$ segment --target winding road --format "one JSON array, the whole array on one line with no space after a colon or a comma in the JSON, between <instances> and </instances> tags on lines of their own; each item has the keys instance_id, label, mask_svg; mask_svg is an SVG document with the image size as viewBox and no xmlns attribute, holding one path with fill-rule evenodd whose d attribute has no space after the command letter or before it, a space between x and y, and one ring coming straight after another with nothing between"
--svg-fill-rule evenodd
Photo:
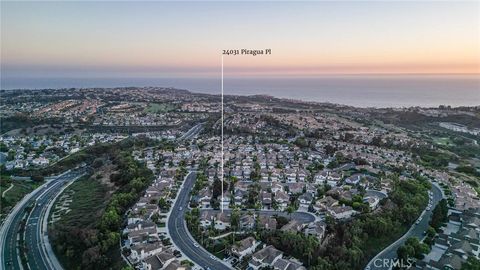
<instances>
[{"instance_id":1,"label":"winding road","mask_svg":"<svg viewBox=\"0 0 480 270\"><path fill-rule=\"evenodd\" d=\"M196 177L195 172L190 172L186 178L182 188L179 193L168 220L167 225L172 241L183 254L198 265L207 269L230 269L232 268L219 259L215 257L201 246L199 246L187 229L185 218L185 212L188 207L190 192L194 185ZM315 216L307 212L295 212L291 214L291 218L296 219L304 223L307 223L315 221ZM278 215L288 217L290 217L288 213L270 210L254 211L263 215ZM221 210L205 209L203 211L219 212ZM223 210L227 213L232 210Z\"/></svg>"},{"instance_id":2,"label":"winding road","mask_svg":"<svg viewBox=\"0 0 480 270\"><path fill-rule=\"evenodd\" d=\"M427 211L426 208L422 214L422 218L419 224L414 223L408 231L404 235L382 251L373 258L371 260L367 265L365 269L368 270L384 270L391 269L397 258L397 252L398 248L404 244L407 239L411 237L415 237L419 239L423 239L424 235L424 231L426 231L429 226L429 222L431 218L432 212L435 207L438 203L443 197L442 190L434 183L432 186L431 191L433 194L432 205L431 210ZM408 264L405 261L404 264Z\"/></svg>"},{"instance_id":3,"label":"winding road","mask_svg":"<svg viewBox=\"0 0 480 270\"><path fill-rule=\"evenodd\" d=\"M215 257L201 246L195 247L196 242L187 229L185 218L185 213L188 203L191 189L193 188L196 177L196 172L190 172L186 177L182 188L179 193L176 201L172 208L167 224L168 230L172 241L183 254L198 265L207 269L218 270L227 269L231 269L230 267Z\"/></svg>"}]
</instances>

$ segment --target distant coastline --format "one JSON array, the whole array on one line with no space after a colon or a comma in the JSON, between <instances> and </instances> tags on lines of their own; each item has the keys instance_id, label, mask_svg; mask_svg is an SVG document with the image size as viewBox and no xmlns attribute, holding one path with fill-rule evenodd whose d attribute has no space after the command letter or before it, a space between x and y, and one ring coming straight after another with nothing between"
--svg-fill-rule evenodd
<instances>
[{"instance_id":1,"label":"distant coastline","mask_svg":"<svg viewBox=\"0 0 480 270\"><path fill-rule=\"evenodd\" d=\"M325 102L360 107L374 107L378 108L389 107L437 107L441 105L448 105L453 107L466 106L480 106L480 78L476 74L468 75L413 75L391 76L386 75L364 76L349 75L339 76L334 75L311 78L225 78L225 94L240 95L268 95L276 97L306 101ZM220 78L214 78L28 78L2 78L1 85L2 90L22 89L71 88L85 88L140 87L149 86L185 89L195 93L220 94Z\"/></svg>"}]
</instances>

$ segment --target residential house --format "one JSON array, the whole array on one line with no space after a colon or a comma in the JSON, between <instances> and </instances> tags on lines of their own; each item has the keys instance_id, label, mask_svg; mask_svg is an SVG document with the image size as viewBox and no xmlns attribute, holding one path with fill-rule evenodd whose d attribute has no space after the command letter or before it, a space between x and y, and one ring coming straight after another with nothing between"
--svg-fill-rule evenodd
<instances>
[{"instance_id":1,"label":"residential house","mask_svg":"<svg viewBox=\"0 0 480 270\"><path fill-rule=\"evenodd\" d=\"M166 268L167 266L175 260L175 256L173 254L166 252L161 252L144 260L142 264L142 265L145 270L158 270Z\"/></svg>"},{"instance_id":2,"label":"residential house","mask_svg":"<svg viewBox=\"0 0 480 270\"><path fill-rule=\"evenodd\" d=\"M288 260L283 258L279 258L281 259L276 260L273 265L272 264L274 270L306 270L306 268L297 262L296 262L292 260Z\"/></svg>"},{"instance_id":3,"label":"residential house","mask_svg":"<svg viewBox=\"0 0 480 270\"><path fill-rule=\"evenodd\" d=\"M215 229L220 230L224 230L228 228L226 227L230 227L230 215L224 212L219 212L221 213L217 213L215 217L214 224Z\"/></svg>"},{"instance_id":4,"label":"residential house","mask_svg":"<svg viewBox=\"0 0 480 270\"><path fill-rule=\"evenodd\" d=\"M352 217L356 212L352 207L348 206L335 206L328 209L327 210L327 211L330 215L336 219L347 219Z\"/></svg>"},{"instance_id":5,"label":"residential house","mask_svg":"<svg viewBox=\"0 0 480 270\"><path fill-rule=\"evenodd\" d=\"M313 222L308 224L306 228L304 229L304 233L305 235L309 235L317 237L320 241L324 237L326 229L326 223L322 221L317 221L319 222Z\"/></svg>"},{"instance_id":6,"label":"residential house","mask_svg":"<svg viewBox=\"0 0 480 270\"><path fill-rule=\"evenodd\" d=\"M132 246L130 250L131 252L129 256L130 261L134 263L161 252L164 250L164 246L159 242L154 242L152 243L141 243L137 245Z\"/></svg>"},{"instance_id":7,"label":"residential house","mask_svg":"<svg viewBox=\"0 0 480 270\"><path fill-rule=\"evenodd\" d=\"M278 259L282 258L283 254L283 253L275 248L271 245L265 247L259 251L253 254L251 260L249 261L249 265L252 269L257 270L263 267L265 267L272 266Z\"/></svg>"},{"instance_id":8,"label":"residential house","mask_svg":"<svg viewBox=\"0 0 480 270\"><path fill-rule=\"evenodd\" d=\"M299 203L300 201L300 206L304 207L308 207L312 202L313 201L313 197L312 194L307 192L298 197Z\"/></svg>"},{"instance_id":9,"label":"residential house","mask_svg":"<svg viewBox=\"0 0 480 270\"><path fill-rule=\"evenodd\" d=\"M277 222L275 218L268 216L267 216L262 215L258 216L258 227L263 229L270 230L275 230L277 226Z\"/></svg>"},{"instance_id":10,"label":"residential house","mask_svg":"<svg viewBox=\"0 0 480 270\"><path fill-rule=\"evenodd\" d=\"M255 220L254 216L249 214L243 214L240 218L240 228L243 230L250 230L254 228Z\"/></svg>"},{"instance_id":11,"label":"residential house","mask_svg":"<svg viewBox=\"0 0 480 270\"><path fill-rule=\"evenodd\" d=\"M272 205L272 194L268 192L264 191L263 190L260 196L261 202L262 202L262 206L266 209L270 209Z\"/></svg>"},{"instance_id":12,"label":"residential house","mask_svg":"<svg viewBox=\"0 0 480 270\"><path fill-rule=\"evenodd\" d=\"M351 185L355 185L359 183L360 183L361 180L364 175L362 174L354 174L350 176L345 179L345 183Z\"/></svg>"},{"instance_id":13,"label":"residential house","mask_svg":"<svg viewBox=\"0 0 480 270\"><path fill-rule=\"evenodd\" d=\"M297 220L293 219L291 220L280 229L283 231L295 232L299 232L303 229L304 225L304 224Z\"/></svg>"},{"instance_id":14,"label":"residential house","mask_svg":"<svg viewBox=\"0 0 480 270\"><path fill-rule=\"evenodd\" d=\"M250 236L234 244L231 249L231 253L240 260L247 255L248 255L252 254L259 243L254 238Z\"/></svg>"}]
</instances>

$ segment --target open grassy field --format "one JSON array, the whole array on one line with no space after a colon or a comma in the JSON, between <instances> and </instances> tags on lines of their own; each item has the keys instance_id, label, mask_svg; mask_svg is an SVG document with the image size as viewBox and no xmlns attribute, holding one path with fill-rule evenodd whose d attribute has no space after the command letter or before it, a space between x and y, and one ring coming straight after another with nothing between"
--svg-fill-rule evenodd
<instances>
[{"instance_id":1,"label":"open grassy field","mask_svg":"<svg viewBox=\"0 0 480 270\"><path fill-rule=\"evenodd\" d=\"M1 211L1 215L0 220L2 220L9 211L13 207L27 194L33 191L37 187L43 183L39 183L20 181L12 181L11 183L13 186L9 189L10 185L2 185L0 189L0 195L5 191L3 198L2 196Z\"/></svg>"},{"instance_id":2,"label":"open grassy field","mask_svg":"<svg viewBox=\"0 0 480 270\"><path fill-rule=\"evenodd\" d=\"M433 139L434 143L445 146L451 145L455 145L454 144L449 137L434 137Z\"/></svg>"},{"instance_id":3,"label":"open grassy field","mask_svg":"<svg viewBox=\"0 0 480 270\"><path fill-rule=\"evenodd\" d=\"M72 201L69 205L70 211L62 216L58 223L63 226L83 228L84 227L93 227L101 214L100 210L104 208L105 201L106 189L100 182L91 178L85 177L78 180L66 189L64 192L68 192L72 194L71 198Z\"/></svg>"},{"instance_id":4,"label":"open grassy field","mask_svg":"<svg viewBox=\"0 0 480 270\"><path fill-rule=\"evenodd\" d=\"M148 113L161 113L170 111L174 109L175 108L173 105L165 103L149 103L147 107L146 107L144 111Z\"/></svg>"},{"instance_id":5,"label":"open grassy field","mask_svg":"<svg viewBox=\"0 0 480 270\"><path fill-rule=\"evenodd\" d=\"M67 269L79 269L77 265L81 265L82 257L80 256L70 255L70 253L75 253L73 248L70 252L65 252L66 247L62 238L57 237L58 233L63 232L70 232L69 237L76 237L76 234L91 234L95 231L95 227L101 216L106 202L105 197L107 192L105 187L98 181L92 178L86 176L76 181L65 190L63 194L69 194L71 201L68 205L69 211L66 213L61 211L60 219L49 225L49 232L55 253L60 262ZM56 209L57 204L61 204L61 200L57 199L53 209ZM79 241L78 245L83 247L84 243ZM52 210L52 215L55 210ZM71 256L64 256L68 254Z\"/></svg>"}]
</instances>

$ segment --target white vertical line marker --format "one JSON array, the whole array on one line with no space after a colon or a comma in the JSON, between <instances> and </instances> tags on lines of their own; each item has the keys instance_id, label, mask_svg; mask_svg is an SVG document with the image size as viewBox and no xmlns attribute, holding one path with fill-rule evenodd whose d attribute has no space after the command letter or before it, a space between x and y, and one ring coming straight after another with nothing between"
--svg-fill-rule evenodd
<instances>
[{"instance_id":1,"label":"white vertical line marker","mask_svg":"<svg viewBox=\"0 0 480 270\"><path fill-rule=\"evenodd\" d=\"M221 208L222 214L224 209L223 203L224 203L223 193L224 187L223 189L224 181L224 61L223 56L222 54L221 61L221 153L221 204Z\"/></svg>"}]
</instances>

